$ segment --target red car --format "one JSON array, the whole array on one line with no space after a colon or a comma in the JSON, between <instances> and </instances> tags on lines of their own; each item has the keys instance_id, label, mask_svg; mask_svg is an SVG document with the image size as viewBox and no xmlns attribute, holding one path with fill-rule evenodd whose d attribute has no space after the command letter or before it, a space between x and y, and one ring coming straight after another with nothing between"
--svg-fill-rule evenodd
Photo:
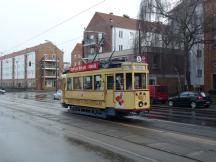
<instances>
[{"instance_id":1,"label":"red car","mask_svg":"<svg viewBox=\"0 0 216 162\"><path fill-rule=\"evenodd\" d=\"M168 94L168 88L167 86L159 85L149 85L150 97L151 103L166 103L168 100L169 95Z\"/></svg>"}]
</instances>

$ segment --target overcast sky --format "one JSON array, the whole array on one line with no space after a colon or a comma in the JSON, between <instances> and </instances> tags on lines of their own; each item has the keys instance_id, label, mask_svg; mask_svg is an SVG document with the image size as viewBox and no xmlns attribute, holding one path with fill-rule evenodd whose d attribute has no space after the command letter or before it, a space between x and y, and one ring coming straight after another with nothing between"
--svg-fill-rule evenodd
<instances>
[{"instance_id":1,"label":"overcast sky","mask_svg":"<svg viewBox=\"0 0 216 162\"><path fill-rule=\"evenodd\" d=\"M0 51L1 55L24 49L30 47L43 43L47 40L51 41L64 51L64 61L70 61L70 54L76 43L81 42L84 28L86 27L93 16L95 12L99 12L108 13L112 12L116 15L123 16L121 15L126 14L133 18L137 17L139 9L139 5L141 0L0 0L0 18L1 22L0 29ZM43 34L46 30L70 18L71 19L65 23ZM81 14L77 15L79 13L87 9L90 9ZM97 4L99 4L95 7L91 7ZM42 34L39 37L38 34Z\"/></svg>"}]
</instances>

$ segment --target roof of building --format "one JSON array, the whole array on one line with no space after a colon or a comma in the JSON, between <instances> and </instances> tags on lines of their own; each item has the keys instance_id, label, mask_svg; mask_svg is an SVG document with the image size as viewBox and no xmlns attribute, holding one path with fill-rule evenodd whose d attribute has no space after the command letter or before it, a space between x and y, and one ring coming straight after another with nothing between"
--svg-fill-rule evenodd
<instances>
[{"instance_id":1,"label":"roof of building","mask_svg":"<svg viewBox=\"0 0 216 162\"><path fill-rule=\"evenodd\" d=\"M48 42L41 44L28 48L26 48L26 49L14 52L0 57L0 60L2 60L15 57L16 56L22 55L28 53L33 52L37 50L42 48L46 48L48 46L53 46L57 47L53 44L54 43Z\"/></svg>"},{"instance_id":2,"label":"roof of building","mask_svg":"<svg viewBox=\"0 0 216 162\"><path fill-rule=\"evenodd\" d=\"M75 54L82 54L82 44L81 43L77 43L73 50L72 51L72 55Z\"/></svg>"},{"instance_id":3,"label":"roof of building","mask_svg":"<svg viewBox=\"0 0 216 162\"><path fill-rule=\"evenodd\" d=\"M99 17L104 21L106 25L110 25L116 27L124 28L128 29L132 29L136 30L137 22L137 20L129 17L129 16L126 15L120 16L113 15L113 13L108 14L104 13L96 12L89 24L88 23L87 29L92 28L92 24L91 21L97 17Z\"/></svg>"},{"instance_id":4,"label":"roof of building","mask_svg":"<svg viewBox=\"0 0 216 162\"><path fill-rule=\"evenodd\" d=\"M130 17L126 15L120 16L113 15L113 13L108 14L97 12L95 14L89 23L86 29L86 31L94 31L94 29L98 29L102 26L107 26L107 25L115 27L123 28L128 29L137 30L138 26L137 26L140 21L136 19L130 18ZM154 29L156 28L160 30L164 30L166 26L166 25L163 24L158 22L152 22L144 21L146 22L141 21L142 24L144 24L146 25L144 26L149 28L147 30L151 32L159 33L161 32ZM97 22L99 21L104 21L102 22Z\"/></svg>"}]
</instances>

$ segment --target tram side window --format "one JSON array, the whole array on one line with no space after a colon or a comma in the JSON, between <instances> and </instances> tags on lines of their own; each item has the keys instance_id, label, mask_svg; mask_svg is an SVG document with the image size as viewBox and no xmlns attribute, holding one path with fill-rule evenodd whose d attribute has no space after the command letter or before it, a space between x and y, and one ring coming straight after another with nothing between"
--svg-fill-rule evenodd
<instances>
[{"instance_id":1,"label":"tram side window","mask_svg":"<svg viewBox=\"0 0 216 162\"><path fill-rule=\"evenodd\" d=\"M67 78L67 90L70 90L68 91L72 90L72 78Z\"/></svg>"},{"instance_id":2,"label":"tram side window","mask_svg":"<svg viewBox=\"0 0 216 162\"><path fill-rule=\"evenodd\" d=\"M83 88L88 90L92 90L92 76L87 76L83 77Z\"/></svg>"},{"instance_id":3,"label":"tram side window","mask_svg":"<svg viewBox=\"0 0 216 162\"><path fill-rule=\"evenodd\" d=\"M113 76L107 76L107 88L108 90L112 90L113 88L114 79Z\"/></svg>"},{"instance_id":4,"label":"tram side window","mask_svg":"<svg viewBox=\"0 0 216 162\"><path fill-rule=\"evenodd\" d=\"M94 90L101 90L102 89L101 80L101 75L95 75L94 78Z\"/></svg>"},{"instance_id":5,"label":"tram side window","mask_svg":"<svg viewBox=\"0 0 216 162\"><path fill-rule=\"evenodd\" d=\"M132 88L132 74L130 73L126 73L126 88L127 90L131 90Z\"/></svg>"},{"instance_id":6,"label":"tram side window","mask_svg":"<svg viewBox=\"0 0 216 162\"><path fill-rule=\"evenodd\" d=\"M146 83L147 85L146 80L146 74L144 73L135 73L134 78L135 76L134 85L135 89L146 89Z\"/></svg>"},{"instance_id":7,"label":"tram side window","mask_svg":"<svg viewBox=\"0 0 216 162\"><path fill-rule=\"evenodd\" d=\"M81 77L74 77L73 80L73 88L76 90L81 90L82 87L81 84L82 86L81 82L82 84Z\"/></svg>"},{"instance_id":8,"label":"tram side window","mask_svg":"<svg viewBox=\"0 0 216 162\"><path fill-rule=\"evenodd\" d=\"M123 73L119 73L121 74L116 74L116 90L123 90L124 88L124 77Z\"/></svg>"}]
</instances>

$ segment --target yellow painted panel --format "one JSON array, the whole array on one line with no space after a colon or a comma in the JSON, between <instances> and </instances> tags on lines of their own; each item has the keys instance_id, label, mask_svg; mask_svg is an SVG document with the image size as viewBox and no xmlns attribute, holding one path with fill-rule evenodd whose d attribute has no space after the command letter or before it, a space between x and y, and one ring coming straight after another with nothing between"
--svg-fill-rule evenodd
<instances>
[{"instance_id":1,"label":"yellow painted panel","mask_svg":"<svg viewBox=\"0 0 216 162\"><path fill-rule=\"evenodd\" d=\"M105 108L105 102L103 101L96 100L92 100L82 99L84 100L80 99L76 99L69 98L65 99L66 103L67 104L79 106L93 107L100 108Z\"/></svg>"},{"instance_id":2,"label":"yellow painted panel","mask_svg":"<svg viewBox=\"0 0 216 162\"><path fill-rule=\"evenodd\" d=\"M104 101L105 99L104 95L104 91L66 91L65 93L65 97L68 98L78 99L95 100Z\"/></svg>"}]
</instances>

